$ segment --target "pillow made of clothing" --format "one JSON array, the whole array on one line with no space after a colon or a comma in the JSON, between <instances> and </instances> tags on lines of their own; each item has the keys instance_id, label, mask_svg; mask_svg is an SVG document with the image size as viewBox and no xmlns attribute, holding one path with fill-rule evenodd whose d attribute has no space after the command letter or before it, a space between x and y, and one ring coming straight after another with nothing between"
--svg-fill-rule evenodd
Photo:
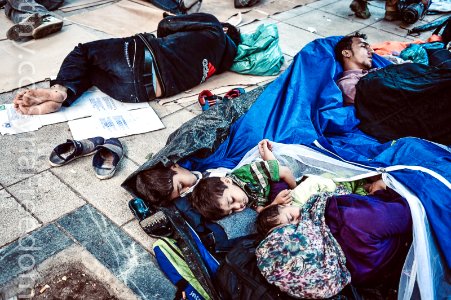
<instances>
[{"instance_id":1,"label":"pillow made of clothing","mask_svg":"<svg viewBox=\"0 0 451 300\"><path fill-rule=\"evenodd\" d=\"M232 65L231 70L238 73L265 76L275 75L279 73L284 61L284 57L281 49L279 45L279 36L276 24L264 25L266 24L261 24L254 33L248 34L241 34L241 44L238 45L237 50L237 54Z\"/></svg>"}]
</instances>

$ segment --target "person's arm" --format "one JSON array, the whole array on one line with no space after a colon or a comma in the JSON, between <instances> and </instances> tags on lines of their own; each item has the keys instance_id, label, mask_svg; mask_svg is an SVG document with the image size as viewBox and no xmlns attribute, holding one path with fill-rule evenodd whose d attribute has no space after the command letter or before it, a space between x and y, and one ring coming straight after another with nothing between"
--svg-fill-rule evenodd
<instances>
[{"instance_id":1,"label":"person's arm","mask_svg":"<svg viewBox=\"0 0 451 300\"><path fill-rule=\"evenodd\" d=\"M275 160L277 160L272 152L272 145L270 141L266 139L264 139L258 143L258 147L260 155L264 161Z\"/></svg>"},{"instance_id":2,"label":"person's arm","mask_svg":"<svg viewBox=\"0 0 451 300\"><path fill-rule=\"evenodd\" d=\"M294 189L296 186L296 181L293 175L293 174L289 168L285 166L280 166L279 169L279 173L280 179L285 181L291 189Z\"/></svg>"}]
</instances>

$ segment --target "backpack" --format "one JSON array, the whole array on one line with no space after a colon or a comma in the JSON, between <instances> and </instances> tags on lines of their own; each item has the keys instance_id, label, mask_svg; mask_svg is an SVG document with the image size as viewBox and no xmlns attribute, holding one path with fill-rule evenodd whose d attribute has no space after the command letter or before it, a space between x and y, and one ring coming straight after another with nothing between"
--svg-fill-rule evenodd
<instances>
[{"instance_id":1,"label":"backpack","mask_svg":"<svg viewBox=\"0 0 451 300\"><path fill-rule=\"evenodd\" d=\"M175 206L184 218L190 225L198 235L204 246L214 255L219 258L222 258L227 252L231 250L236 243L242 240L255 237L255 234L249 233L239 237L233 238L229 238L224 228L216 222L207 220L202 217L199 212L193 208L187 197L180 197L173 202ZM238 212L235 217L239 218L240 216Z\"/></svg>"},{"instance_id":2,"label":"backpack","mask_svg":"<svg viewBox=\"0 0 451 300\"><path fill-rule=\"evenodd\" d=\"M290 299L290 297L284 294L276 287L268 283L260 272L258 268L255 254L255 250L258 244L254 239L246 239L239 242L226 256L224 260L220 265L215 277L214 282L222 298L226 300L230 299L237 300L252 300L256 299L263 300Z\"/></svg>"},{"instance_id":3,"label":"backpack","mask_svg":"<svg viewBox=\"0 0 451 300\"><path fill-rule=\"evenodd\" d=\"M175 299L187 299L198 300L211 299L211 298L190 268L185 259L182 251L174 239L162 237L153 244L153 248L157 262L161 269L172 283L176 286L177 290L175 297ZM205 249L196 233L190 228L189 228L191 235L204 262L209 276L214 276L220 263Z\"/></svg>"}]
</instances>

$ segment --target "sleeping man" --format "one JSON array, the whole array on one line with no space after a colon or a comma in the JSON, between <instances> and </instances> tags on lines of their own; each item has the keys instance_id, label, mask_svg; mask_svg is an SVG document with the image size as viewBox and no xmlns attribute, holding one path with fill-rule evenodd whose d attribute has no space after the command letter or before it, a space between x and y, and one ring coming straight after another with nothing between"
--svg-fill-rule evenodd
<instances>
[{"instance_id":1,"label":"sleeping man","mask_svg":"<svg viewBox=\"0 0 451 300\"><path fill-rule=\"evenodd\" d=\"M145 33L125 38L106 39L78 45L64 60L56 79L51 82L51 88L24 90L15 95L14 104L17 111L26 115L46 114L58 111L62 106L69 106L85 91L92 86L96 86L103 92L117 100L125 102L145 102L163 97L168 97L189 89L203 82L212 76L228 70L232 64L235 57L240 36L236 28L228 23L221 23L212 15L204 13L197 13L183 16L167 16L159 23L156 38L153 34Z\"/></svg>"},{"instance_id":2,"label":"sleeping man","mask_svg":"<svg viewBox=\"0 0 451 300\"><path fill-rule=\"evenodd\" d=\"M342 76L336 83L343 93L344 105L355 105L357 116L361 122L359 128L364 132L375 137L382 142L409 136L419 137L446 145L451 145L451 96L451 68L443 61L451 58L450 52L445 49L440 49L440 55L446 54L438 63L438 67L414 63L410 64L391 65L381 69L372 69L372 61L373 51L366 40L366 36L357 32L353 35L344 37L335 47L335 54L338 61L342 64L344 71ZM428 54L432 56L430 61L434 61L436 51Z\"/></svg>"}]
</instances>

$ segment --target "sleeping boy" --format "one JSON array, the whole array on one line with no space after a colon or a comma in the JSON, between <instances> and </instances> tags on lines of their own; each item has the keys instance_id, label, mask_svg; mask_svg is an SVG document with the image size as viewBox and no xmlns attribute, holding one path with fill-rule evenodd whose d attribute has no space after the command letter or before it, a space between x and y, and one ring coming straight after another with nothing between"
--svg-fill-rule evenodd
<instances>
[{"instance_id":1,"label":"sleeping boy","mask_svg":"<svg viewBox=\"0 0 451 300\"><path fill-rule=\"evenodd\" d=\"M206 218L212 220L218 220L234 212L242 211L246 207L252 207L258 212L268 205L285 204L291 203L292 199L291 189L296 188L296 181L291 171L288 167L280 165L272 152L272 144L265 139L259 142L258 147L260 155L263 161L255 161L250 164L244 165L223 177L215 177L205 178L200 181L194 190L192 196L192 205ZM270 188L271 184L279 181L283 181L288 185L289 189L282 190L270 204L269 201Z\"/></svg>"}]
</instances>

